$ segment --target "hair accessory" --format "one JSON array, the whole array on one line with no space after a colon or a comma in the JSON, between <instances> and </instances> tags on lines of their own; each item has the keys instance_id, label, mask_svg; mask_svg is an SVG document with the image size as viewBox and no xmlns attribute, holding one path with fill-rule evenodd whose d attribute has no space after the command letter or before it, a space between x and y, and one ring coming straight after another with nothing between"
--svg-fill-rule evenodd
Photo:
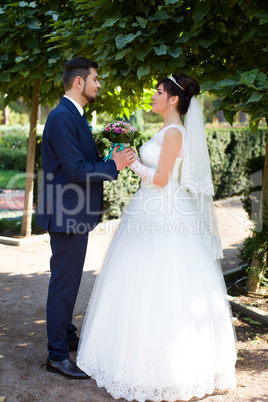
<instances>
[{"instance_id":1,"label":"hair accessory","mask_svg":"<svg viewBox=\"0 0 268 402\"><path fill-rule=\"evenodd\" d=\"M172 80L176 85L180 87L180 90L181 88L184 92L185 90L185 89L179 85L176 81L176 80L172 75L171 73L169 77L168 75L168 79Z\"/></svg>"}]
</instances>

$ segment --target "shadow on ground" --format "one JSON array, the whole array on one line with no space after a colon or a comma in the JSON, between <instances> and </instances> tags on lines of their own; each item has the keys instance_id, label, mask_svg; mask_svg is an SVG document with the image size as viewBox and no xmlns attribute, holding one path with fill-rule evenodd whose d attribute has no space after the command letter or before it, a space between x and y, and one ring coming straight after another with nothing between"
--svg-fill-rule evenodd
<instances>
[{"instance_id":1,"label":"shadow on ground","mask_svg":"<svg viewBox=\"0 0 268 402\"><path fill-rule=\"evenodd\" d=\"M49 271L44 272L19 274L5 273L0 274L0 295L1 311L0 334L0 354L4 356L0 361L0 396L6 396L5 402L21 401L25 402L34 401L47 401L106 402L115 400L102 388L98 388L94 380L69 380L56 374L46 372L45 365L46 353L46 310L45 310L47 290L49 279ZM244 359L238 361L237 368L239 372L247 373L251 376L262 375L267 363L265 357L265 349L261 348L252 350L248 348L248 343L253 341L256 331L261 329L243 323L238 332L238 340L241 344L240 356ZM74 323L80 330L89 298L96 276L94 271L85 271L83 275L81 286L74 314ZM266 401L265 396L261 390L258 398L240 399L235 395L223 392L217 392L212 396L203 399L207 401L235 401ZM75 360L75 352L71 352L71 357ZM258 368L255 366L258 361Z\"/></svg>"}]
</instances>

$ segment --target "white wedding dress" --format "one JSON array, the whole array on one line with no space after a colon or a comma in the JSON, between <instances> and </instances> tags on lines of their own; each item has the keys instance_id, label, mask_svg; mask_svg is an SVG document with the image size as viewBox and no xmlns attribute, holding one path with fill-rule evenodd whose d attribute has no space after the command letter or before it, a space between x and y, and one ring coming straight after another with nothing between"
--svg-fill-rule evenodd
<instances>
[{"instance_id":1,"label":"white wedding dress","mask_svg":"<svg viewBox=\"0 0 268 402\"><path fill-rule=\"evenodd\" d=\"M193 201L188 190L180 190L179 180L183 153L183 147L176 160L171 179L166 187L160 188L142 181L140 190L133 196L122 217L121 221L109 248L101 271L96 281L83 325L76 364L97 382L98 386L103 387L116 399L124 398L128 401L166 401L189 400L194 396L199 397L213 393L214 388L222 390L235 387L236 344L229 305L226 296L226 290L219 263L212 258L206 247L203 234L197 233L198 214L193 212ZM144 164L157 170L165 129L159 132L141 148L141 157ZM184 134L183 126L175 126Z\"/></svg>"}]
</instances>

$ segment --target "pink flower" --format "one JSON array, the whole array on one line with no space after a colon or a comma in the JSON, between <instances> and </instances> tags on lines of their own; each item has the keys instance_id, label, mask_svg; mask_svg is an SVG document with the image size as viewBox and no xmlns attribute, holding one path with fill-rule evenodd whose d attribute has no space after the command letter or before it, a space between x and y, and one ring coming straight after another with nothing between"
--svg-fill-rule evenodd
<instances>
[{"instance_id":1,"label":"pink flower","mask_svg":"<svg viewBox=\"0 0 268 402\"><path fill-rule=\"evenodd\" d=\"M105 127L105 130L106 132L109 131L109 127Z\"/></svg>"},{"instance_id":2,"label":"pink flower","mask_svg":"<svg viewBox=\"0 0 268 402\"><path fill-rule=\"evenodd\" d=\"M120 133L121 134L123 132L122 127L118 127L114 129L115 134L116 133Z\"/></svg>"},{"instance_id":3,"label":"pink flower","mask_svg":"<svg viewBox=\"0 0 268 402\"><path fill-rule=\"evenodd\" d=\"M128 133L128 129L127 128L123 130L125 131L123 132Z\"/></svg>"}]
</instances>

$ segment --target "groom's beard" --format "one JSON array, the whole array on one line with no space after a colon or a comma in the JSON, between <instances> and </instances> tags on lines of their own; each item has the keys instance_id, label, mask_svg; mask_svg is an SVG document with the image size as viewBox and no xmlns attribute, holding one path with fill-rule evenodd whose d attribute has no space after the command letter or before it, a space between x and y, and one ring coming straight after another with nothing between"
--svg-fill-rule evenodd
<instances>
[{"instance_id":1,"label":"groom's beard","mask_svg":"<svg viewBox=\"0 0 268 402\"><path fill-rule=\"evenodd\" d=\"M95 102L96 100L96 95L95 97L91 96L90 96L85 92L86 82L84 82L84 86L82 91L81 94L87 101L89 104L90 102L90 104Z\"/></svg>"}]
</instances>

